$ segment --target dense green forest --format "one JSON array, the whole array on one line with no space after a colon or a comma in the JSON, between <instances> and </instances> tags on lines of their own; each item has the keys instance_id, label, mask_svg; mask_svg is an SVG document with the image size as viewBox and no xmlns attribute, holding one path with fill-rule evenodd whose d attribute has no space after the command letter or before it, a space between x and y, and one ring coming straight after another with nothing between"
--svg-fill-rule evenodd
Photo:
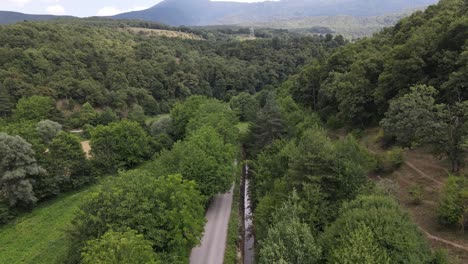
<instances>
[{"instance_id":1,"label":"dense green forest","mask_svg":"<svg viewBox=\"0 0 468 264\"><path fill-rule=\"evenodd\" d=\"M386 177L403 166L406 150L423 146L442 159L448 160L451 173L440 184L441 194L437 206L437 227L464 231L468 224L468 184L465 165L468 142L468 3L462 0L443 0L425 11L416 13L370 38L347 44L341 36L301 36L281 30L262 30L256 39L243 38L248 31L242 28L175 28L146 22L87 19L67 19L48 22L27 22L0 27L0 210L0 224L15 225L14 221L39 204L61 199L61 195L80 190L83 197L62 235L64 241L60 253L46 252L56 263L188 263L191 250L201 242L205 223L205 212L215 196L230 190L243 165L249 167L250 190L257 263L402 263L444 264L455 258L430 244ZM374 140L384 149L377 153L361 143L364 131L372 127L380 129ZM0 235L0 259L14 263L33 263L29 260L12 260L1 250L2 239ZM142 30L169 30L175 37L155 36ZM422 187L410 190L415 203L421 202ZM186 39L176 32L197 35L200 39ZM242 225L234 220L233 230L243 232ZM241 245L238 234L230 231L234 241Z\"/></svg>"}]
</instances>

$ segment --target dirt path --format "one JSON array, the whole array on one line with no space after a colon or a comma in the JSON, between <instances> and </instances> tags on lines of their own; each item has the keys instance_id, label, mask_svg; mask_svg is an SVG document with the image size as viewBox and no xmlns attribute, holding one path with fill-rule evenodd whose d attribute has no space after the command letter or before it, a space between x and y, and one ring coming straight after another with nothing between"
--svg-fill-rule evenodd
<instances>
[{"instance_id":1,"label":"dirt path","mask_svg":"<svg viewBox=\"0 0 468 264\"><path fill-rule=\"evenodd\" d=\"M427 231L421 227L419 225L419 228L428 238L448 245L462 250L468 253L468 247L442 238L431 234Z\"/></svg>"},{"instance_id":2,"label":"dirt path","mask_svg":"<svg viewBox=\"0 0 468 264\"><path fill-rule=\"evenodd\" d=\"M437 180L431 176L425 173L416 167L415 165L408 161L406 161L403 163L418 173L420 176L425 178L429 180L434 182L435 183L440 187L441 187L445 184L440 181Z\"/></svg>"},{"instance_id":3,"label":"dirt path","mask_svg":"<svg viewBox=\"0 0 468 264\"><path fill-rule=\"evenodd\" d=\"M90 150L91 151L90 141L82 141L81 143L83 151L85 152L86 156L88 159L91 158Z\"/></svg>"}]
</instances>

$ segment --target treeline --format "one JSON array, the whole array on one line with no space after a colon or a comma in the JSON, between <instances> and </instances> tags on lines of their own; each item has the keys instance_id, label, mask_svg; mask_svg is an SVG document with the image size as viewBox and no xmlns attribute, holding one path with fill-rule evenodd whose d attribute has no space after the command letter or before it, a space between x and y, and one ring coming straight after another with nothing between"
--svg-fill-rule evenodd
<instances>
[{"instance_id":1,"label":"treeline","mask_svg":"<svg viewBox=\"0 0 468 264\"><path fill-rule=\"evenodd\" d=\"M154 122L154 136L181 139L172 146L156 154L154 160L137 169L122 173L116 178L109 179L94 193L85 200L73 222L71 233L71 246L66 263L95 263L101 261L108 263L115 258L118 263L187 263L192 248L199 244L202 237L205 222L204 213L208 203L214 195L228 191L234 182L235 162L239 152L236 126L238 122L237 116L225 103L204 97L191 97L183 103L176 104L170 116ZM127 162L131 160L131 152L136 153L138 149L113 150L107 153L125 153ZM96 132L92 132L91 143L94 155L96 144ZM114 140L104 140L112 148ZM136 134L129 132L135 139L140 138ZM94 160L104 156L93 156Z\"/></svg>"},{"instance_id":2,"label":"treeline","mask_svg":"<svg viewBox=\"0 0 468 264\"><path fill-rule=\"evenodd\" d=\"M147 115L167 113L175 102L193 95L211 96L223 100L243 91L253 93L268 85L276 85L296 71L297 67L309 62L312 57L318 57L343 44L342 39L314 37L289 37L285 35L274 39L270 38L242 42L226 39L222 41L210 40L187 40L176 38L154 37L135 34L119 29L123 21L91 20L60 20L56 22L28 22L0 27L0 116L9 117L17 101L21 98L36 95L52 97L58 103L65 118L69 117L86 102L99 109L108 107L124 118L134 105L140 105ZM138 26L153 27L143 23L129 22L128 26ZM63 124L68 127L75 124Z\"/></svg>"},{"instance_id":3,"label":"treeline","mask_svg":"<svg viewBox=\"0 0 468 264\"><path fill-rule=\"evenodd\" d=\"M458 172L463 161L466 150L468 110L468 79L467 75L468 69L468 4L462 0L442 0L437 5L431 6L424 12L419 11L407 18L403 19L395 26L384 30L374 36L340 48L325 60L317 60L309 65L288 84L294 99L303 105L317 111L330 128L342 127L361 128L381 124L384 129L388 142L396 141L404 146L410 146L416 144L429 144L435 147L435 152L451 158L453 171Z\"/></svg>"},{"instance_id":4,"label":"treeline","mask_svg":"<svg viewBox=\"0 0 468 264\"><path fill-rule=\"evenodd\" d=\"M374 184L368 177L369 173L379 170L379 158L362 147L352 135L338 140L330 140L318 115L301 108L294 102L285 89L280 89L276 94L270 93L264 97L265 101L261 102L262 95L257 96L260 107L251 127L252 135L245 142L251 156L251 192L258 263L429 263L447 263L444 253L439 251L432 253L427 242L409 216L391 195L390 188L384 183Z\"/></svg>"}]
</instances>

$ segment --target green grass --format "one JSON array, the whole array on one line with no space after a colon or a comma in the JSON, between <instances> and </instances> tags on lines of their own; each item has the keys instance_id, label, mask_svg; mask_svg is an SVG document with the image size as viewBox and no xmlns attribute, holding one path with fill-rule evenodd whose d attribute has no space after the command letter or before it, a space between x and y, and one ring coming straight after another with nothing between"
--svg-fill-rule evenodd
<instances>
[{"instance_id":1,"label":"green grass","mask_svg":"<svg viewBox=\"0 0 468 264\"><path fill-rule=\"evenodd\" d=\"M69 244L67 243L66 232L82 199L95 187L91 187L81 191L61 196L50 201L41 204L31 212L18 217L15 221L0 228L0 263L6 263L11 264L22 263L47 264L60 263L66 255Z\"/></svg>"},{"instance_id":2,"label":"green grass","mask_svg":"<svg viewBox=\"0 0 468 264\"><path fill-rule=\"evenodd\" d=\"M146 118L145 123L148 127L149 126L154 122L166 117L168 117L171 115L169 114L162 114L158 115L149 117Z\"/></svg>"}]
</instances>

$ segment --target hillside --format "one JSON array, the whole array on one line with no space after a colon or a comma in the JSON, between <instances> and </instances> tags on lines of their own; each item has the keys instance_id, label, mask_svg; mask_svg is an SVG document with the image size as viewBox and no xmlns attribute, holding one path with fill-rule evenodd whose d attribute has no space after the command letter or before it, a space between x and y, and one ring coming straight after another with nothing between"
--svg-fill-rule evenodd
<instances>
[{"instance_id":1,"label":"hillside","mask_svg":"<svg viewBox=\"0 0 468 264\"><path fill-rule=\"evenodd\" d=\"M144 11L138 11L120 14L115 16L115 18L131 19L139 19L164 23L174 25L203 25L226 24L236 24L250 22L266 22L274 20L279 20L317 16L334 16L338 15L359 16L378 16L391 13L400 12L406 9L411 9L419 7L423 7L438 2L434 0L392 1L385 2L372 0L340 0L328 1L314 0L310 1L292 0L285 0L274 2L248 3L222 2L212 2L208 0L196 0L187 2L183 0L166 0Z\"/></svg>"},{"instance_id":2,"label":"hillside","mask_svg":"<svg viewBox=\"0 0 468 264\"><path fill-rule=\"evenodd\" d=\"M41 21L54 19L58 18L62 18L65 16L44 15L37 15L25 14L17 12L4 11L0 11L0 24L11 24L19 22L28 21Z\"/></svg>"}]
</instances>

